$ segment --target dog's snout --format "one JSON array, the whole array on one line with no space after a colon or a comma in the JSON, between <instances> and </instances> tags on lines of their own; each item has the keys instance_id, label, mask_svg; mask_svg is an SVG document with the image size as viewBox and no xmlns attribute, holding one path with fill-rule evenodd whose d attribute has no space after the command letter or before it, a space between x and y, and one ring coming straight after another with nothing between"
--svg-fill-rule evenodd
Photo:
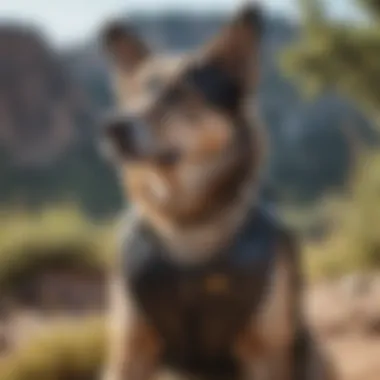
<instances>
[{"instance_id":1,"label":"dog's snout","mask_svg":"<svg viewBox=\"0 0 380 380\"><path fill-rule=\"evenodd\" d=\"M123 118L117 117L106 121L105 126L105 131L106 135L112 138L121 138L126 137L132 133L133 125L133 123L131 119L127 118Z\"/></svg>"},{"instance_id":2,"label":"dog's snout","mask_svg":"<svg viewBox=\"0 0 380 380\"><path fill-rule=\"evenodd\" d=\"M105 135L111 142L117 150L124 155L135 155L137 146L135 127L132 119L125 117L113 117L105 122Z\"/></svg>"},{"instance_id":3,"label":"dog's snout","mask_svg":"<svg viewBox=\"0 0 380 380\"><path fill-rule=\"evenodd\" d=\"M107 121L105 127L105 134L117 150L127 158L142 158L150 153L149 151L152 144L149 137L150 135L148 126L146 125L138 119L132 117L118 116Z\"/></svg>"}]
</instances>

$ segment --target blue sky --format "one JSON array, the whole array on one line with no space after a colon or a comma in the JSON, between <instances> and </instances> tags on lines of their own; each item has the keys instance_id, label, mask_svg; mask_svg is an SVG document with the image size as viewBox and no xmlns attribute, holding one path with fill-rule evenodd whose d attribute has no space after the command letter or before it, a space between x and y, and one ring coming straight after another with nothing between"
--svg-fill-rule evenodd
<instances>
[{"instance_id":1,"label":"blue sky","mask_svg":"<svg viewBox=\"0 0 380 380\"><path fill-rule=\"evenodd\" d=\"M0 21L6 19L15 19L19 21L32 22L43 28L54 44L63 46L74 41L78 42L85 39L95 31L104 19L112 16L137 10L153 12L170 8L190 9L200 11L219 8L230 12L246 0L63 0L59 1L53 0L0 0ZM292 16L296 14L297 6L297 0L257 0L273 11ZM345 5L348 0L333 0L332 2L338 12L345 11Z\"/></svg>"}]
</instances>

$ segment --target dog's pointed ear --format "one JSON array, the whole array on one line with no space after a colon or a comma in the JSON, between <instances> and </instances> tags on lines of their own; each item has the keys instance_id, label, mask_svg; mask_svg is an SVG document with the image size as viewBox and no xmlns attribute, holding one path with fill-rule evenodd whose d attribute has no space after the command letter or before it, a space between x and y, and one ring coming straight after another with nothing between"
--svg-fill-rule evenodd
<instances>
[{"instance_id":1,"label":"dog's pointed ear","mask_svg":"<svg viewBox=\"0 0 380 380\"><path fill-rule=\"evenodd\" d=\"M203 57L209 63L217 65L228 75L234 80L238 81L243 86L251 87L256 84L258 74L260 42L262 38L264 21L261 9L257 4L248 4L237 14L230 24L226 26L210 45L206 47Z\"/></svg>"},{"instance_id":2,"label":"dog's pointed ear","mask_svg":"<svg viewBox=\"0 0 380 380\"><path fill-rule=\"evenodd\" d=\"M133 70L145 60L150 54L148 47L139 38L131 27L127 25L124 21L115 20L106 24L101 32L100 36L102 48L115 66L119 69L131 71Z\"/></svg>"}]
</instances>

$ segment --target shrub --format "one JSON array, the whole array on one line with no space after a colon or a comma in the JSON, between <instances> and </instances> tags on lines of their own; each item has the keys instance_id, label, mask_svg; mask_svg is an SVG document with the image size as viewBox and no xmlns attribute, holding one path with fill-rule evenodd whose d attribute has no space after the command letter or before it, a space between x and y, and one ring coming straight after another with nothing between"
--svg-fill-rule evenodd
<instances>
[{"instance_id":1,"label":"shrub","mask_svg":"<svg viewBox=\"0 0 380 380\"><path fill-rule=\"evenodd\" d=\"M21 348L0 361L0 378L5 380L93 380L97 379L102 366L105 350L105 326L102 319L96 318L88 320L54 327L54 329L39 336Z\"/></svg>"},{"instance_id":2,"label":"shrub","mask_svg":"<svg viewBox=\"0 0 380 380\"><path fill-rule=\"evenodd\" d=\"M338 276L349 272L376 271L380 269L380 159L380 153L371 152L364 155L362 160L353 176L352 181L351 191L348 197L335 204L335 221L333 230L326 240L319 244L306 244L304 252L304 256L309 274L314 278Z\"/></svg>"},{"instance_id":3,"label":"shrub","mask_svg":"<svg viewBox=\"0 0 380 380\"><path fill-rule=\"evenodd\" d=\"M0 288L3 292L32 277L39 274L41 270L56 268L63 268L102 272L112 257L113 247L112 231L113 233L113 223L96 224L85 218L83 214L71 207L66 208L51 209L33 214L26 214L19 211L3 212L0 221Z\"/></svg>"}]
</instances>

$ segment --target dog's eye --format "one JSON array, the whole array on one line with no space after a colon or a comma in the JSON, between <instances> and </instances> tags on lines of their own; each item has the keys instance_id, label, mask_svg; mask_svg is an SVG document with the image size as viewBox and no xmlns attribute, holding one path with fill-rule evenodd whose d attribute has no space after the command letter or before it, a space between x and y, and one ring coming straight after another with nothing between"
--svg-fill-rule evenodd
<instances>
[{"instance_id":1,"label":"dog's eye","mask_svg":"<svg viewBox=\"0 0 380 380\"><path fill-rule=\"evenodd\" d=\"M180 104L184 97L184 93L182 88L178 87L171 87L173 88L169 88L168 91L166 91L164 98L165 103L170 106L176 106Z\"/></svg>"}]
</instances>

